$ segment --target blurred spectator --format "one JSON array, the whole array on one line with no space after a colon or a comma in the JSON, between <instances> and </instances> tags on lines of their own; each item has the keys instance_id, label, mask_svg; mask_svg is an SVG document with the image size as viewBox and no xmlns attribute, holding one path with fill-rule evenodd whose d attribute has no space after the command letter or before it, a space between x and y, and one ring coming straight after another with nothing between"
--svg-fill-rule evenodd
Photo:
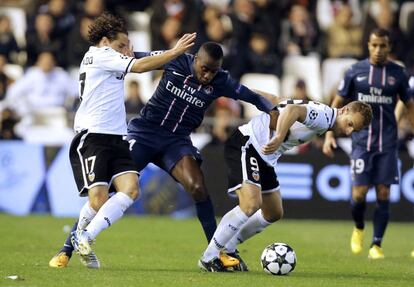
<instances>
[{"instance_id":1,"label":"blurred spectator","mask_svg":"<svg viewBox=\"0 0 414 287\"><path fill-rule=\"evenodd\" d=\"M0 120L0 140L20 140L21 138L17 136L14 129L16 125L19 121L19 119L13 110L7 108L1 111Z\"/></svg>"},{"instance_id":2,"label":"blurred spectator","mask_svg":"<svg viewBox=\"0 0 414 287\"><path fill-rule=\"evenodd\" d=\"M352 12L352 19L351 23L354 25L360 25L362 16L361 9L360 0L317 0L317 8L316 15L317 19L320 29L325 31L335 23L335 18L344 5L349 6Z\"/></svg>"},{"instance_id":3,"label":"blurred spectator","mask_svg":"<svg viewBox=\"0 0 414 287\"><path fill-rule=\"evenodd\" d=\"M269 45L270 41L269 37L266 34L257 32L252 33L249 41L249 45L247 53L247 65L245 73L260 73L273 74L281 78L281 58L272 50L271 50Z\"/></svg>"},{"instance_id":4,"label":"blurred spectator","mask_svg":"<svg viewBox=\"0 0 414 287\"><path fill-rule=\"evenodd\" d=\"M318 52L319 30L316 22L308 12L302 5L293 5L290 10L288 20L285 20L282 26L282 32L281 45L286 55L307 55L313 52Z\"/></svg>"},{"instance_id":5,"label":"blurred spectator","mask_svg":"<svg viewBox=\"0 0 414 287\"><path fill-rule=\"evenodd\" d=\"M7 76L4 70L4 68L7 62L7 60L5 56L0 54L0 101L4 100L7 90L9 86L13 81L12 79Z\"/></svg>"},{"instance_id":6,"label":"blurred spectator","mask_svg":"<svg viewBox=\"0 0 414 287\"><path fill-rule=\"evenodd\" d=\"M145 105L142 99L140 86L139 82L135 81L131 81L128 86L127 89L125 105L127 115L128 114L139 114L139 113L144 106Z\"/></svg>"},{"instance_id":7,"label":"blurred spectator","mask_svg":"<svg viewBox=\"0 0 414 287\"><path fill-rule=\"evenodd\" d=\"M224 98L222 97L217 100L214 106L214 116L212 132L212 139L211 144L221 144L225 142L228 138L235 127L237 127L238 123L237 121L240 119L241 112L240 103L236 101L229 98Z\"/></svg>"},{"instance_id":8,"label":"blurred spectator","mask_svg":"<svg viewBox=\"0 0 414 287\"><path fill-rule=\"evenodd\" d=\"M93 22L92 18L86 16L82 16L68 36L68 43L72 43L66 46L67 52L67 63L69 67L79 67L80 63L82 60L84 55L89 48L90 44L87 37L89 29L89 25Z\"/></svg>"},{"instance_id":9,"label":"blurred spectator","mask_svg":"<svg viewBox=\"0 0 414 287\"><path fill-rule=\"evenodd\" d=\"M176 42L182 34L197 31L199 26L199 10L196 2L191 0L154 0L151 7L153 12L150 22L151 32L151 50L162 50L170 48L175 45Z\"/></svg>"},{"instance_id":10,"label":"blurred spectator","mask_svg":"<svg viewBox=\"0 0 414 287\"><path fill-rule=\"evenodd\" d=\"M70 31L73 26L75 22L75 18L73 14L69 10L69 8L66 0L48 0L47 4L39 6L39 14L43 14L47 13L47 14L51 15L54 21L53 34L58 37L64 37L66 33Z\"/></svg>"},{"instance_id":11,"label":"blurred spectator","mask_svg":"<svg viewBox=\"0 0 414 287\"><path fill-rule=\"evenodd\" d=\"M17 43L12 30L11 27L10 19L5 15L0 15L0 55L5 55L7 59L8 62L14 62L14 64L17 60L17 56L20 51L20 49Z\"/></svg>"},{"instance_id":12,"label":"blurred spectator","mask_svg":"<svg viewBox=\"0 0 414 287\"><path fill-rule=\"evenodd\" d=\"M81 14L82 14L89 17L94 18L102 14L106 7L105 2L104 0L85 0L83 5L81 9L80 8Z\"/></svg>"},{"instance_id":13,"label":"blurred spectator","mask_svg":"<svg viewBox=\"0 0 414 287\"><path fill-rule=\"evenodd\" d=\"M350 5L343 5L338 12L335 18L335 23L327 29L327 51L328 57L333 58L347 57L356 58L361 58L363 50L362 43L362 31L361 27L356 25L352 24L352 11Z\"/></svg>"},{"instance_id":14,"label":"blurred spectator","mask_svg":"<svg viewBox=\"0 0 414 287\"><path fill-rule=\"evenodd\" d=\"M302 100L309 100L309 99L306 88L306 83L304 80L300 79L298 79L294 87L293 93L291 97L291 99Z\"/></svg>"},{"instance_id":15,"label":"blurred spectator","mask_svg":"<svg viewBox=\"0 0 414 287\"><path fill-rule=\"evenodd\" d=\"M35 19L35 32L28 32L26 36L27 48L27 61L26 66L33 66L37 59L39 54L45 51L51 52L56 55L60 55L57 62L61 65L64 61L64 53L60 52L63 50L63 44L60 40L55 38L52 33L54 26L53 18L47 14L38 14Z\"/></svg>"},{"instance_id":16,"label":"blurred spectator","mask_svg":"<svg viewBox=\"0 0 414 287\"><path fill-rule=\"evenodd\" d=\"M39 56L36 66L28 69L24 76L11 85L7 92L6 101L6 105L15 109L20 116L28 115L43 108L54 107L65 107L67 101L72 100L78 93L78 87L76 82L71 78L67 72L56 66L55 59L52 53L48 52L42 52Z\"/></svg>"}]
</instances>

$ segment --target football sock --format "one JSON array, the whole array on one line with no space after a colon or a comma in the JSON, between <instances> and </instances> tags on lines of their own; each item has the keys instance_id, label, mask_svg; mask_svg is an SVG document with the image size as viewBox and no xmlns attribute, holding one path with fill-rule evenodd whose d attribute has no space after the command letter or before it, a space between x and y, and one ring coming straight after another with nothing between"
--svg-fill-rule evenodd
<instances>
[{"instance_id":1,"label":"football sock","mask_svg":"<svg viewBox=\"0 0 414 287\"><path fill-rule=\"evenodd\" d=\"M214 210L212 202L209 196L206 200L200 202L196 202L195 204L197 215L198 218L201 224L208 242L210 242L217 227Z\"/></svg>"},{"instance_id":2,"label":"football sock","mask_svg":"<svg viewBox=\"0 0 414 287\"><path fill-rule=\"evenodd\" d=\"M72 244L71 241L72 232L74 232L77 230L78 222L79 221L76 221L72 228L71 232L70 232L68 237L67 237L65 242L63 246L60 251L61 252L65 252L65 254L69 257L71 257L74 249Z\"/></svg>"},{"instance_id":3,"label":"football sock","mask_svg":"<svg viewBox=\"0 0 414 287\"><path fill-rule=\"evenodd\" d=\"M82 230L86 228L89 223L90 223L97 213L90 205L88 200L82 208L80 212L78 223L78 230Z\"/></svg>"},{"instance_id":4,"label":"football sock","mask_svg":"<svg viewBox=\"0 0 414 287\"><path fill-rule=\"evenodd\" d=\"M359 202L357 202L353 199L351 199L351 211L353 219L355 223L355 227L359 229L364 229L364 218L366 206L366 202L365 201Z\"/></svg>"},{"instance_id":5,"label":"football sock","mask_svg":"<svg viewBox=\"0 0 414 287\"><path fill-rule=\"evenodd\" d=\"M96 215L89 224L86 229L91 239L95 239L98 234L102 231L107 228L118 220L122 217L126 209L132 205L134 201L126 194L121 192L117 192L116 194L106 201L104 205L100 208Z\"/></svg>"},{"instance_id":6,"label":"football sock","mask_svg":"<svg viewBox=\"0 0 414 287\"><path fill-rule=\"evenodd\" d=\"M243 242L255 235L261 232L268 226L272 223L269 222L263 217L262 210L260 209L254 213L243 226L236 235L231 238L225 246L226 251L229 253L235 253L238 244Z\"/></svg>"},{"instance_id":7,"label":"football sock","mask_svg":"<svg viewBox=\"0 0 414 287\"><path fill-rule=\"evenodd\" d=\"M374 229L373 240L372 244L376 245L381 246L382 239L386 229L388 223L389 217L389 200L377 200L377 205L374 213L374 217L373 221Z\"/></svg>"},{"instance_id":8,"label":"football sock","mask_svg":"<svg viewBox=\"0 0 414 287\"><path fill-rule=\"evenodd\" d=\"M249 217L243 212L239 206L237 206L227 213L226 213L220 222L215 233L206 250L203 256L203 261L207 262L211 260L215 257L219 257L219 254L226 244L238 231L248 219Z\"/></svg>"}]
</instances>

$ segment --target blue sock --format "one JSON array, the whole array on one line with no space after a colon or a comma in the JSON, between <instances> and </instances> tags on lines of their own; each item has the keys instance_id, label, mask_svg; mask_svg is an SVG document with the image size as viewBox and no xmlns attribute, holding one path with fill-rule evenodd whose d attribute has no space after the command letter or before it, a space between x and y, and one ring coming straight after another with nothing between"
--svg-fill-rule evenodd
<instances>
[{"instance_id":1,"label":"blue sock","mask_svg":"<svg viewBox=\"0 0 414 287\"><path fill-rule=\"evenodd\" d=\"M357 202L353 199L351 199L351 209L352 217L355 223L355 227L359 229L364 229L364 218L366 207L366 203L365 201L359 202Z\"/></svg>"},{"instance_id":2,"label":"blue sock","mask_svg":"<svg viewBox=\"0 0 414 287\"><path fill-rule=\"evenodd\" d=\"M376 245L381 246L382 239L386 229L389 219L389 200L377 200L377 205L375 210L373 222L374 226L374 231L372 245Z\"/></svg>"},{"instance_id":3,"label":"blue sock","mask_svg":"<svg viewBox=\"0 0 414 287\"><path fill-rule=\"evenodd\" d=\"M72 228L72 229L64 244L64 245L60 251L61 252L65 252L68 257L71 257L74 249L72 244L71 241L72 232L76 232L77 227L78 223L78 221L76 221Z\"/></svg>"},{"instance_id":4,"label":"blue sock","mask_svg":"<svg viewBox=\"0 0 414 287\"><path fill-rule=\"evenodd\" d=\"M212 239L215 231L217 227L214 210L210 197L207 198L207 199L201 202L196 202L195 204L197 215L198 218L201 224L208 242Z\"/></svg>"}]
</instances>

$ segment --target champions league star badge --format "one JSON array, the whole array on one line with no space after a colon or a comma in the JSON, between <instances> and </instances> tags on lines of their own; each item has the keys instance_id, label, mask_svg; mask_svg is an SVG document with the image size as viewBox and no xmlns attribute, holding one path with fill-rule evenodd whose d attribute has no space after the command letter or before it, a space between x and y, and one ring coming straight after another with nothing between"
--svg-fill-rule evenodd
<instances>
[{"instance_id":1,"label":"champions league star badge","mask_svg":"<svg viewBox=\"0 0 414 287\"><path fill-rule=\"evenodd\" d=\"M259 181L260 177L259 173L256 171L255 170L252 174L253 177L255 181Z\"/></svg>"},{"instance_id":2,"label":"champions league star badge","mask_svg":"<svg viewBox=\"0 0 414 287\"><path fill-rule=\"evenodd\" d=\"M213 91L213 87L210 85L209 85L205 87L204 86L203 91L207 94L211 94Z\"/></svg>"},{"instance_id":3,"label":"champions league star badge","mask_svg":"<svg viewBox=\"0 0 414 287\"><path fill-rule=\"evenodd\" d=\"M88 176L89 181L93 182L95 178L95 173L93 172L91 173L89 173Z\"/></svg>"}]
</instances>

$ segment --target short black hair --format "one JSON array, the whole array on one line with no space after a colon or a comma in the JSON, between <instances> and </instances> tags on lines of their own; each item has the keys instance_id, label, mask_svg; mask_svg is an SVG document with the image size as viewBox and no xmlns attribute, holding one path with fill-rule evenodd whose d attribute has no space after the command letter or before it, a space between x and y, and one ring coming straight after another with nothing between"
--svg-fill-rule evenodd
<instances>
[{"instance_id":1,"label":"short black hair","mask_svg":"<svg viewBox=\"0 0 414 287\"><path fill-rule=\"evenodd\" d=\"M223 51L221 47L218 43L214 42L207 42L203 44L202 44L199 50L199 51L203 50L202 51L206 52L206 54L215 60L221 60L223 57Z\"/></svg>"},{"instance_id":2,"label":"short black hair","mask_svg":"<svg viewBox=\"0 0 414 287\"><path fill-rule=\"evenodd\" d=\"M377 36L378 37L388 37L389 40L390 38L390 32L388 30L381 28L376 28L371 31L370 36L373 35Z\"/></svg>"},{"instance_id":3,"label":"short black hair","mask_svg":"<svg viewBox=\"0 0 414 287\"><path fill-rule=\"evenodd\" d=\"M88 39L91 44L95 45L99 43L103 37L107 37L111 42L117 38L118 33L123 33L128 35L127 29L125 23L121 18L111 14L106 11L95 19L93 23L90 25L88 33Z\"/></svg>"}]
</instances>

